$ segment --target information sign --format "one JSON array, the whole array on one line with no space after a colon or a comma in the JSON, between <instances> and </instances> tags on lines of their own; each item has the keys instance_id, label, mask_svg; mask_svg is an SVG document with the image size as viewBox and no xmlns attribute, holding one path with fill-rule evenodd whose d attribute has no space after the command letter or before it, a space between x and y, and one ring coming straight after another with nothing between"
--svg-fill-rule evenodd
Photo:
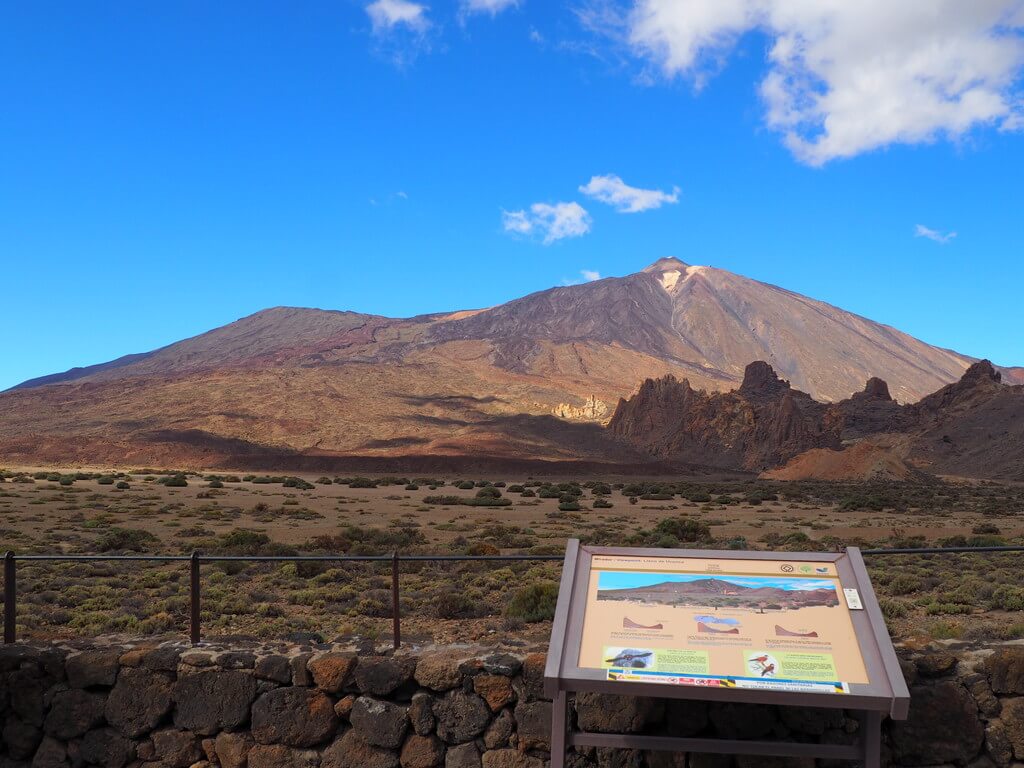
<instances>
[{"instance_id":1,"label":"information sign","mask_svg":"<svg viewBox=\"0 0 1024 768\"><path fill-rule=\"evenodd\" d=\"M905 719L910 698L859 551L852 547L841 553L803 553L637 549L581 546L573 539L568 544L545 674L545 689L553 699L552 768L562 768L566 745L613 746L652 749L862 760L868 767L877 765L881 716ZM658 736L575 733L566 730L566 693L583 691L664 698L683 698L845 709L862 714L863 724L859 745L788 744Z\"/></svg>"}]
</instances>

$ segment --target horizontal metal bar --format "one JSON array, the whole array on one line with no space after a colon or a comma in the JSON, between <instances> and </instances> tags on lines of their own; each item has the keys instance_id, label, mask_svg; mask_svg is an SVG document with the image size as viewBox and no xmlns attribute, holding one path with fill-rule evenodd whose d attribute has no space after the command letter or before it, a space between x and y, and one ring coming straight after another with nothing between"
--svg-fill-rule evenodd
<instances>
[{"instance_id":1,"label":"horizontal metal bar","mask_svg":"<svg viewBox=\"0 0 1024 768\"><path fill-rule=\"evenodd\" d=\"M198 555L198 561L203 562L240 561L251 562L380 562L394 560L394 555L274 555L268 556L252 555ZM35 561L189 561L192 557L184 555L70 555L43 554L39 555L15 555L14 560ZM409 562L537 561L562 561L562 556L496 555L464 556L453 555L397 555L400 561Z\"/></svg>"},{"instance_id":2,"label":"horizontal metal bar","mask_svg":"<svg viewBox=\"0 0 1024 768\"><path fill-rule=\"evenodd\" d=\"M863 756L863 748L858 745L814 744L791 742L761 741L640 735L636 734L616 734L585 732L571 732L568 737L569 745L580 746L607 747L679 752L733 754L787 757L814 757L826 759L857 760Z\"/></svg>"},{"instance_id":3,"label":"horizontal metal bar","mask_svg":"<svg viewBox=\"0 0 1024 768\"><path fill-rule=\"evenodd\" d=\"M381 562L385 561L389 562L394 558L390 555L318 556L274 556L200 555L196 558L201 562L216 562L231 561L254 562L323 562L346 561L358 562L371 561Z\"/></svg>"},{"instance_id":4,"label":"horizontal metal bar","mask_svg":"<svg viewBox=\"0 0 1024 768\"><path fill-rule=\"evenodd\" d=\"M40 555L15 555L14 559L18 561L114 561L188 561L190 556L158 555L62 555L42 554Z\"/></svg>"},{"instance_id":5,"label":"horizontal metal bar","mask_svg":"<svg viewBox=\"0 0 1024 768\"><path fill-rule=\"evenodd\" d=\"M516 561L556 561L560 562L564 560L564 555L489 555L469 556L447 555L438 556L428 555L399 555L399 559L403 561Z\"/></svg>"},{"instance_id":6,"label":"horizontal metal bar","mask_svg":"<svg viewBox=\"0 0 1024 768\"><path fill-rule=\"evenodd\" d=\"M1024 546L1015 545L1011 546L993 546L971 547L967 546L949 547L911 548L879 549L861 550L861 555L894 555L917 554L947 554L970 553L1015 552L1024 552Z\"/></svg>"},{"instance_id":7,"label":"horizontal metal bar","mask_svg":"<svg viewBox=\"0 0 1024 768\"><path fill-rule=\"evenodd\" d=\"M257 562L381 562L394 560L393 554L377 555L199 555L198 559L203 563L230 561ZM14 559L20 561L132 561L177 562L191 560L189 555L161 555L31 554L27 555L14 555ZM398 559L404 562L554 562L563 560L563 556L549 555L400 555ZM1007 546L907 548L877 549L862 550L860 554L870 556L999 553L1024 552L1024 545ZM679 555L683 556L686 550L681 550ZM800 552L792 552L795 557Z\"/></svg>"}]
</instances>

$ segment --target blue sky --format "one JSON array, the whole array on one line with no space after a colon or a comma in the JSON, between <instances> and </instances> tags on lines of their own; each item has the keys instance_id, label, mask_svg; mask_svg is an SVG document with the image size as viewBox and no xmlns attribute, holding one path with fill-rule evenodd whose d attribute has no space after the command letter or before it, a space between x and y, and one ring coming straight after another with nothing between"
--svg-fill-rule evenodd
<instances>
[{"instance_id":1,"label":"blue sky","mask_svg":"<svg viewBox=\"0 0 1024 768\"><path fill-rule=\"evenodd\" d=\"M1024 281L1022 87L1024 10L1019 0L966 4L952 0L815 4L804 16L782 13L776 0L606 2L337 0L302 4L300 12L277 3L8 3L0 13L0 148L0 253L5 287L0 317L9 344L0 366L0 385L160 346L278 304L402 315L490 305L561 283L631 273L664 256L721 267L837 304L935 343L1006 364L1024 364L1020 304Z\"/></svg>"},{"instance_id":2,"label":"blue sky","mask_svg":"<svg viewBox=\"0 0 1024 768\"><path fill-rule=\"evenodd\" d=\"M683 583L712 578L718 578L733 584L751 588L768 587L787 590L835 589L835 583L831 580L796 577L746 577L733 575L714 577L708 574L660 574L629 572L613 572L603 571L599 574L598 589L621 589L641 587L666 582L679 582Z\"/></svg>"}]
</instances>

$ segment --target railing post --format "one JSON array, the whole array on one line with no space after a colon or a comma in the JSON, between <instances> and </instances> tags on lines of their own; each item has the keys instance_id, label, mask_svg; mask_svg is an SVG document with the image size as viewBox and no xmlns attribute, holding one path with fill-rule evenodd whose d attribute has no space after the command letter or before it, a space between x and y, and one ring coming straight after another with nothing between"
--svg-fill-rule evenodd
<instances>
[{"instance_id":1,"label":"railing post","mask_svg":"<svg viewBox=\"0 0 1024 768\"><path fill-rule=\"evenodd\" d=\"M395 550L392 557L392 598L393 620L393 645L394 649L399 649L401 642L400 609L399 582L399 554Z\"/></svg>"},{"instance_id":2,"label":"railing post","mask_svg":"<svg viewBox=\"0 0 1024 768\"><path fill-rule=\"evenodd\" d=\"M13 551L7 551L4 556L4 644L13 644L16 640L16 569L15 557Z\"/></svg>"},{"instance_id":3,"label":"railing post","mask_svg":"<svg viewBox=\"0 0 1024 768\"><path fill-rule=\"evenodd\" d=\"M200 564L198 552L193 551L190 558L190 640L192 645L199 645L201 636L200 619Z\"/></svg>"}]
</instances>

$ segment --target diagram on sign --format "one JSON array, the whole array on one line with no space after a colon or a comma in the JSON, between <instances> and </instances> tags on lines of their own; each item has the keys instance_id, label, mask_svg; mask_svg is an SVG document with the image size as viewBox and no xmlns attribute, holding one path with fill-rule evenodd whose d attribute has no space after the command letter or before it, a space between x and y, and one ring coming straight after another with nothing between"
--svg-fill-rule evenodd
<instances>
[{"instance_id":1,"label":"diagram on sign","mask_svg":"<svg viewBox=\"0 0 1024 768\"><path fill-rule=\"evenodd\" d=\"M613 600L671 606L698 606L712 608L742 608L764 613L768 611L788 611L815 606L839 606L839 600L835 584L830 580L789 577L709 577L697 574L650 575L641 573L625 573L605 572L601 574L597 597L598 601Z\"/></svg>"},{"instance_id":2,"label":"diagram on sign","mask_svg":"<svg viewBox=\"0 0 1024 768\"><path fill-rule=\"evenodd\" d=\"M765 563L730 563L730 572L721 561L707 560L672 568L682 560L619 560L611 567L601 565L592 570L580 664L604 669L611 679L681 684L759 687L801 685L805 690L842 691L847 683L862 681L866 676L838 579L830 567L799 562Z\"/></svg>"}]
</instances>

